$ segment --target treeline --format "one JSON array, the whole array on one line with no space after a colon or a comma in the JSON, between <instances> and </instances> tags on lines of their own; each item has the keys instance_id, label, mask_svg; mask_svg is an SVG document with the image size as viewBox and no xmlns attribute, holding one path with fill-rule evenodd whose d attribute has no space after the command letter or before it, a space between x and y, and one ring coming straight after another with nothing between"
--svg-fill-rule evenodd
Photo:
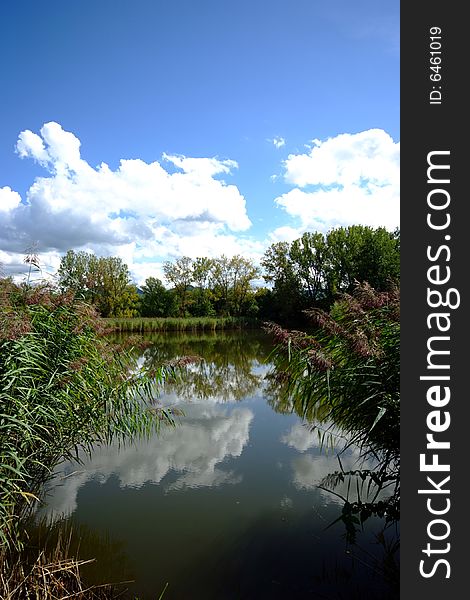
<instances>
[{"instance_id":1,"label":"treeline","mask_svg":"<svg viewBox=\"0 0 470 600\"><path fill-rule=\"evenodd\" d=\"M340 292L350 292L356 282L367 282L377 290L386 290L392 282L399 281L400 263L400 238L398 229L392 233L384 229L356 225L332 230L327 234L307 233L295 241L274 243L266 251L259 266L252 261L239 255L230 258L223 255L216 258L199 257L194 259L185 256L163 265L165 277L169 284L168 289L158 277L148 277L140 290L133 284L127 265L115 257L103 258L84 252L70 251L62 258L58 273L58 284L62 292L69 292L95 306L103 317L191 317L246 316L292 323L298 319L304 309L317 305L327 310ZM262 277L266 285L260 285Z\"/></svg>"},{"instance_id":2,"label":"treeline","mask_svg":"<svg viewBox=\"0 0 470 600\"><path fill-rule=\"evenodd\" d=\"M266 317L279 322L292 323L304 309L317 307L328 310L337 298L339 293L352 293L357 283L366 282L378 291L388 290L393 283L398 283L400 275L400 234L398 229L390 233L384 228L375 229L365 226L355 225L347 228L335 228L325 235L321 233L306 233L300 238L291 243L281 242L272 245L266 252L261 262L265 272L264 279L273 286L264 294L262 311Z\"/></svg>"}]
</instances>

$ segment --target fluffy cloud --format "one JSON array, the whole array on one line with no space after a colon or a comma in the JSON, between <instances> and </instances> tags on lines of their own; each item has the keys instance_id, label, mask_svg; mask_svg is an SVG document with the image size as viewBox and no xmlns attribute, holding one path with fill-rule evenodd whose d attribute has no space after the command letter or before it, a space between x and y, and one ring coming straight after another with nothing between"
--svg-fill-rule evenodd
<instances>
[{"instance_id":1,"label":"fluffy cloud","mask_svg":"<svg viewBox=\"0 0 470 600\"><path fill-rule=\"evenodd\" d=\"M139 159L122 159L114 170L104 163L94 167L81 157L79 138L52 121L44 125L38 133L26 130L19 134L16 150L21 158L33 160L46 170L45 176L36 178L23 199L9 187L0 188L0 260L4 272L11 274L24 273L23 258L25 250L35 242L44 268L43 275L56 269L62 254L69 249L86 250L102 256L115 255L128 264L135 281L140 285L150 275L163 279L162 262L186 255L193 257L239 254L258 262L267 246L276 241L292 241L308 230L327 231L333 227L361 224L392 229L399 225L399 145L383 130L373 129L355 134L342 134L326 140L314 140L305 153L290 154L284 163L284 180L294 188L274 199L274 205L282 209L286 219L273 231L264 233L265 239L257 239L247 233L251 225L247 212L245 199L236 186L225 181L237 167L237 162L212 157L200 158L163 154L159 161L148 163ZM284 146L285 139L276 137L268 141L278 148Z\"/></svg>"},{"instance_id":2,"label":"fluffy cloud","mask_svg":"<svg viewBox=\"0 0 470 600\"><path fill-rule=\"evenodd\" d=\"M282 226L277 228L269 234L269 239L270 243L285 242L291 242L301 237L305 230L300 228L294 228L290 226Z\"/></svg>"},{"instance_id":3,"label":"fluffy cloud","mask_svg":"<svg viewBox=\"0 0 470 600\"><path fill-rule=\"evenodd\" d=\"M19 194L11 189L11 188L7 186L0 189L0 213L7 213L15 209L19 206L21 202L21 198Z\"/></svg>"},{"instance_id":4,"label":"fluffy cloud","mask_svg":"<svg viewBox=\"0 0 470 600\"><path fill-rule=\"evenodd\" d=\"M324 141L315 139L308 153L289 155L285 163L285 181L297 187L275 199L275 203L300 222L302 228L325 231L333 227L357 224L369 225L373 227L383 226L391 230L399 225L399 145L384 131L377 128L355 134L342 134Z\"/></svg>"},{"instance_id":5,"label":"fluffy cloud","mask_svg":"<svg viewBox=\"0 0 470 600\"><path fill-rule=\"evenodd\" d=\"M147 163L138 159L122 160L114 171L105 162L94 168L80 156L80 141L73 133L64 131L59 124L52 122L41 127L40 135L28 130L20 133L16 147L19 157L33 159L48 171L48 176L37 178L27 192L24 203L17 193L8 188L0 189L0 209L2 216L0 227L0 246L9 253L20 253L35 240L38 244L38 250L43 256L50 252L63 252L70 248L91 250L101 254L127 254L130 264L144 262L150 245L154 257L166 258L183 254L195 256L212 248L228 253L228 247L237 253L245 246L236 236L250 227L244 198L235 185L227 184L221 177L230 175L237 165L234 161L214 158L193 158L163 154L161 162Z\"/></svg>"}]
</instances>

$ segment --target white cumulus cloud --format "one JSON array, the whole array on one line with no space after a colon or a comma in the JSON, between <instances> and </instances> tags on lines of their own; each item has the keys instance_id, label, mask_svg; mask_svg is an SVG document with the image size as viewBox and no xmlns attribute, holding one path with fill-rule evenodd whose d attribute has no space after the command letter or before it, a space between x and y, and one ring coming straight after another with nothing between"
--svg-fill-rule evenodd
<instances>
[{"instance_id":1,"label":"white cumulus cloud","mask_svg":"<svg viewBox=\"0 0 470 600\"><path fill-rule=\"evenodd\" d=\"M7 213L15 209L20 205L21 201L21 197L18 193L13 191L10 187L6 186L0 189L0 212Z\"/></svg>"},{"instance_id":2,"label":"white cumulus cloud","mask_svg":"<svg viewBox=\"0 0 470 600\"><path fill-rule=\"evenodd\" d=\"M187 254L193 256L209 247L221 248L227 255L229 246L236 254L245 243L238 243L237 232L244 232L252 225L247 215L245 199L236 186L225 181L237 167L236 161L207 157L197 158L164 154L161 160L149 163L139 159L122 159L114 171L104 162L94 168L80 155L80 140L72 133L64 130L57 122L43 124L39 134L26 130L19 134L16 149L19 157L32 159L45 168L46 176L37 178L30 187L23 202L18 193L7 187L0 189L0 210L5 214L0 223L0 248L11 253L20 253L35 240L41 255L51 252L64 252L69 249L88 249L100 254L125 254L132 267L139 262L139 249L150 246L159 251L152 257L160 261L172 256Z\"/></svg>"},{"instance_id":3,"label":"white cumulus cloud","mask_svg":"<svg viewBox=\"0 0 470 600\"><path fill-rule=\"evenodd\" d=\"M301 237L305 230L288 226L281 226L272 231L269 235L269 239L270 243L285 242L291 242Z\"/></svg>"},{"instance_id":4,"label":"white cumulus cloud","mask_svg":"<svg viewBox=\"0 0 470 600\"><path fill-rule=\"evenodd\" d=\"M356 224L369 225L373 227L383 226L391 230L399 225L399 143L394 141L386 132L380 129L372 129L354 134L345 133L323 141L315 139L307 153L289 155L284 164L285 170L285 181L297 187L275 199L275 203L289 215L299 221L303 229L326 231L334 227Z\"/></svg>"}]
</instances>

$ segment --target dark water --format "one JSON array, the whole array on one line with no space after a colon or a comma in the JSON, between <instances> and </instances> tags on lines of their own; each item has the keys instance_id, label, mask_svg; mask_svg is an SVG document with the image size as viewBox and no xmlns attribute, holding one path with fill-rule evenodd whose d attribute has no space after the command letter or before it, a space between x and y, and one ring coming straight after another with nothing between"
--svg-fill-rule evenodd
<instances>
[{"instance_id":1,"label":"dark water","mask_svg":"<svg viewBox=\"0 0 470 600\"><path fill-rule=\"evenodd\" d=\"M157 599L165 588L164 600L232 600L328 598L333 599L383 599L399 597L383 572L389 558L386 548L398 534L392 526L383 534L383 521L370 518L353 545L347 543L342 522L329 526L340 516L343 503L339 497L316 487L322 478L339 467L335 452L321 450L318 436L294 414L290 414L277 395L275 386L265 379L269 366L270 339L262 333L247 333L160 335L151 339L155 343L143 353L141 360L154 364L177 355L200 355L205 361L191 366L183 381L166 389L160 401L185 411L176 429L165 428L159 436L129 446L98 448L83 465L65 464L58 471L57 486L52 489L42 514L56 522L72 523L81 533L80 555L98 559L88 570L89 579L99 582L129 581L127 598ZM340 457L344 469L358 468L358 452L349 450ZM354 490L336 489L340 493L356 499Z\"/></svg>"}]
</instances>

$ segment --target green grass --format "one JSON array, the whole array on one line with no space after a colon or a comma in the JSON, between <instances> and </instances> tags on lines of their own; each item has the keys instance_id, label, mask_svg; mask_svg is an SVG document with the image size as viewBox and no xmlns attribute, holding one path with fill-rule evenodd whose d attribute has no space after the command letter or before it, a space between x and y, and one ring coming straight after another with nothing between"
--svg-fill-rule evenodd
<instances>
[{"instance_id":1,"label":"green grass","mask_svg":"<svg viewBox=\"0 0 470 600\"><path fill-rule=\"evenodd\" d=\"M181 331L208 331L237 329L258 327L258 323L256 319L245 317L198 317L176 318L169 317L163 318L153 318L136 317L132 318L112 318L104 319L105 324L114 331L119 332L141 333L150 332Z\"/></svg>"}]
</instances>

